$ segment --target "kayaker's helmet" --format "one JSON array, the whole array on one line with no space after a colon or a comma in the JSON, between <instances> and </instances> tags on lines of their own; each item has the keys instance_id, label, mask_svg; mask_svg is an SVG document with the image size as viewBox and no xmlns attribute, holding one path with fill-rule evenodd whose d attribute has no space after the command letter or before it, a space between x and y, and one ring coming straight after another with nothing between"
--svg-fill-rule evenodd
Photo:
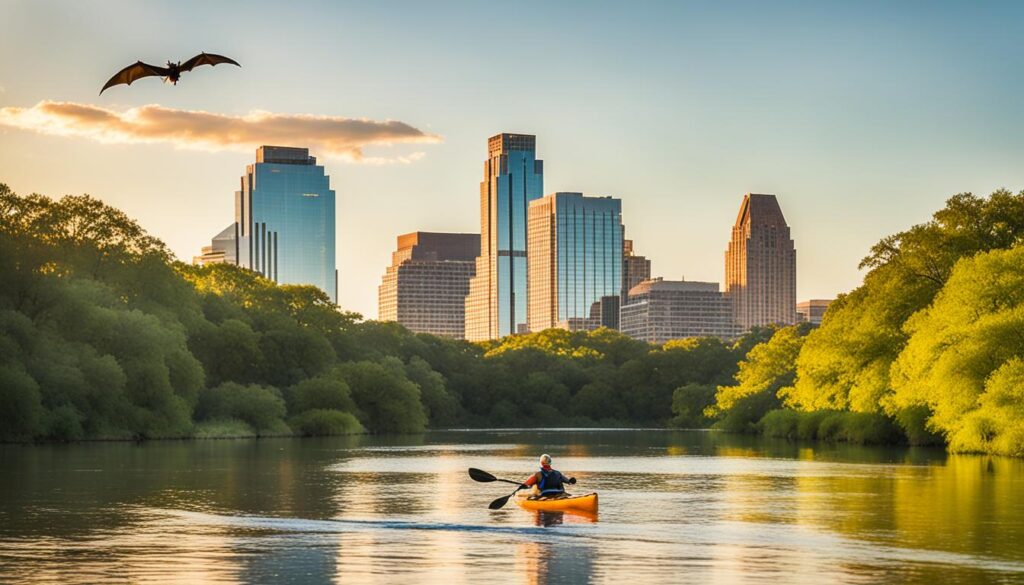
<instances>
[{"instance_id":1,"label":"kayaker's helmet","mask_svg":"<svg viewBox=\"0 0 1024 585\"><path fill-rule=\"evenodd\" d=\"M552 460L549 454L543 454L540 458L540 464L543 466L550 466Z\"/></svg>"}]
</instances>

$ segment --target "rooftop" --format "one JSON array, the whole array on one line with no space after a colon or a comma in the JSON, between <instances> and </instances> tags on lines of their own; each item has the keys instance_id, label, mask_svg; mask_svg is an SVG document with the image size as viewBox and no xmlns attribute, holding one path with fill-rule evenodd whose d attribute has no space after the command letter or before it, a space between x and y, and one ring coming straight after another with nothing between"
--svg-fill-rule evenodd
<instances>
[{"instance_id":1,"label":"rooftop","mask_svg":"<svg viewBox=\"0 0 1024 585\"><path fill-rule=\"evenodd\" d=\"M719 283L715 282L685 281L686 280L674 281L669 281L659 277L641 282L629 290L629 296L644 294L652 292L719 292Z\"/></svg>"},{"instance_id":2,"label":"rooftop","mask_svg":"<svg viewBox=\"0 0 1024 585\"><path fill-rule=\"evenodd\" d=\"M309 148L303 148L265 145L258 148L256 154L256 163L263 163L286 164L295 165L316 165L316 158L309 155Z\"/></svg>"},{"instance_id":3,"label":"rooftop","mask_svg":"<svg viewBox=\"0 0 1024 585\"><path fill-rule=\"evenodd\" d=\"M497 154L505 153L511 151L536 151L536 136L525 134L502 133L490 137L488 141L488 146L489 156L493 157Z\"/></svg>"}]
</instances>

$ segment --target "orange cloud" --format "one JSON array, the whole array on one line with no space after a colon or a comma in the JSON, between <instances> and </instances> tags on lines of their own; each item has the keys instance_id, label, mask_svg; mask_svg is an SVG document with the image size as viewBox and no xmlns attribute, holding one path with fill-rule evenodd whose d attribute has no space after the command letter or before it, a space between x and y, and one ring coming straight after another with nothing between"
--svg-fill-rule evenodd
<instances>
[{"instance_id":1,"label":"orange cloud","mask_svg":"<svg viewBox=\"0 0 1024 585\"><path fill-rule=\"evenodd\" d=\"M233 116L194 110L177 110L154 104L137 107L120 112L86 104L44 101L30 108L8 107L0 108L0 125L29 130L48 135L83 137L103 143L167 143L183 148L213 151L220 150L250 151L259 145L268 144L308 147L317 155L373 164L406 163L422 158L422 153L390 158L364 156L364 147L412 143L434 143L442 141L439 136L426 133L404 122L389 120L385 121L299 114L283 114L255 111L243 116Z\"/></svg>"}]
</instances>

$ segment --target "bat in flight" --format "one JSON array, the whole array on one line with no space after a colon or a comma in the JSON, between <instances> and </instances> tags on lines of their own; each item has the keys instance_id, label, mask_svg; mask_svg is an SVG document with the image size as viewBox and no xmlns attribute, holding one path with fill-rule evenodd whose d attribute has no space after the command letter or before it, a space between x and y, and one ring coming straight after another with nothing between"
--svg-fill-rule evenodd
<instances>
[{"instance_id":1,"label":"bat in flight","mask_svg":"<svg viewBox=\"0 0 1024 585\"><path fill-rule=\"evenodd\" d=\"M152 65L139 61L123 69L116 74L105 84L100 93L113 86L121 84L129 85L136 80L145 77L153 76L162 77L167 81L176 85L180 77L181 73L189 71L200 65L214 65L224 63L232 64L240 67L240 64L230 58L213 54L202 53L184 62L175 63L168 61L166 67Z\"/></svg>"}]
</instances>

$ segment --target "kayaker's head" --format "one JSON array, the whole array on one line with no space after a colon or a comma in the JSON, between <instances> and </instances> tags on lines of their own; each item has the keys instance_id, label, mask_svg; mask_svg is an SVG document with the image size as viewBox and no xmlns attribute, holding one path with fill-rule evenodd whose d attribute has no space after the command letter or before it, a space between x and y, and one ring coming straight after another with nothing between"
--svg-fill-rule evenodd
<instances>
[{"instance_id":1,"label":"kayaker's head","mask_svg":"<svg viewBox=\"0 0 1024 585\"><path fill-rule=\"evenodd\" d=\"M539 461L542 468L550 468L552 459L549 454L542 454Z\"/></svg>"}]
</instances>

